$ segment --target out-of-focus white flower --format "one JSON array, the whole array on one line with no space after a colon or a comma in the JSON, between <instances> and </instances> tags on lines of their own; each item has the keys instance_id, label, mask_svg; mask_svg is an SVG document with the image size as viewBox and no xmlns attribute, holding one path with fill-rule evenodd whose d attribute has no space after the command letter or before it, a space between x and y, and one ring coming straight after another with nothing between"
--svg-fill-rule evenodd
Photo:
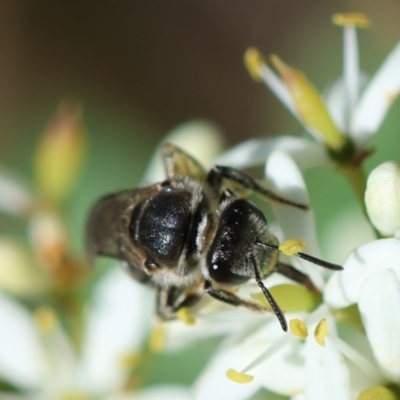
<instances>
[{"instance_id":1,"label":"out-of-focus white flower","mask_svg":"<svg viewBox=\"0 0 400 400\"><path fill-rule=\"evenodd\" d=\"M367 186L365 194L365 202L368 215L372 223L380 232L386 236L393 235L400 231L400 162L388 161L375 168L370 174L367 181Z\"/></svg>"},{"instance_id":2,"label":"out-of-focus white flower","mask_svg":"<svg viewBox=\"0 0 400 400\"><path fill-rule=\"evenodd\" d=\"M57 318L53 309L40 307L33 315L20 304L0 292L0 376L27 394L20 398L29 399L51 400L67 398L68 394L73 394L79 398L117 398L117 393L123 394L123 386L130 368L126 364L126 359L136 354L138 360L140 356L140 350L149 331L151 323L152 293L143 286L129 279L121 269L115 268L100 281L95 289L88 313L81 352L77 353Z\"/></svg>"},{"instance_id":3,"label":"out-of-focus white flower","mask_svg":"<svg viewBox=\"0 0 400 400\"><path fill-rule=\"evenodd\" d=\"M365 75L360 73L356 27L366 27L369 22L366 16L359 13L349 14L339 14L334 17L334 22L344 26L344 52L343 73L326 92L324 98L325 103L320 99L312 86L301 73L284 64L275 55L272 61L282 76L280 77L270 68L256 49L249 49L246 55L246 62L251 74L264 83L299 121L307 131L315 137L323 146L304 138L293 138L289 136L281 136L275 139L253 139L229 150L219 159L219 163L242 167L242 159L252 159L257 162L278 147L292 155L302 168L330 162L330 156L326 153L325 146L343 157L335 160L359 164L368 153L366 143L378 130L400 90L400 41L394 48L372 78L367 83ZM342 140L341 135L349 140L348 145Z\"/></svg>"}]
</instances>

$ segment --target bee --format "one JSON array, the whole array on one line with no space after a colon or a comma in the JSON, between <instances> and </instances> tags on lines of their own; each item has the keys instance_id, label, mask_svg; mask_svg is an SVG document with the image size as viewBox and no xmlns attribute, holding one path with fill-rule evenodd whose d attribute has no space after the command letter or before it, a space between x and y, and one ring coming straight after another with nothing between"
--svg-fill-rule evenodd
<instances>
[{"instance_id":1,"label":"bee","mask_svg":"<svg viewBox=\"0 0 400 400\"><path fill-rule=\"evenodd\" d=\"M260 312L266 310L261 304L244 299L235 294L232 288L254 279L262 291L278 319L283 330L287 332L287 322L279 306L263 283L263 279L276 272L304 285L312 291L318 291L308 276L291 266L279 261L279 242L269 229L265 216L257 206L247 199L246 194L252 193L265 199L307 211L308 206L283 198L264 187L249 175L239 170L225 166L215 166L208 172L193 158L181 149L170 143L165 143L162 148L162 157L166 174L166 180L151 185L109 194L99 200L92 210L88 220L87 235L87 251L91 260L98 255L111 257L120 260L123 266L135 280L156 288L157 294L157 314L164 320L173 319L181 308L193 306L206 294L222 302ZM296 255L320 266L339 271L342 267L300 252Z\"/></svg>"}]
</instances>

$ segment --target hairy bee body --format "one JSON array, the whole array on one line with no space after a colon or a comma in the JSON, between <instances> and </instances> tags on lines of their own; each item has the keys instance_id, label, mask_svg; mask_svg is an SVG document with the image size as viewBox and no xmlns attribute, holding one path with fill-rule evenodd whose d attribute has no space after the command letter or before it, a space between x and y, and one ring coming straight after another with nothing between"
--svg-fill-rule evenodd
<instances>
[{"instance_id":1,"label":"hairy bee body","mask_svg":"<svg viewBox=\"0 0 400 400\"><path fill-rule=\"evenodd\" d=\"M192 306L207 293L216 299L235 306L243 306L256 311L265 311L261 304L242 299L234 294L228 287L241 285L251 279L256 280L278 318L283 329L287 331L287 324L282 312L261 280L276 271L304 284L312 290L316 290L309 278L292 267L279 262L278 240L270 231L265 217L258 207L243 196L243 192L250 191L265 198L305 210L307 206L280 197L264 188L248 175L232 168L216 166L207 173L192 157L171 144L164 144L162 152L167 177L164 181L145 187L127 190L108 195L99 200L93 209L89 218L87 234L87 245L89 256L103 255L121 260L123 265L134 278L157 289L157 314L164 319L172 319L180 308ZM318 260L319 264L329 268L328 263ZM307 256L313 262L317 262L311 256Z\"/></svg>"}]
</instances>

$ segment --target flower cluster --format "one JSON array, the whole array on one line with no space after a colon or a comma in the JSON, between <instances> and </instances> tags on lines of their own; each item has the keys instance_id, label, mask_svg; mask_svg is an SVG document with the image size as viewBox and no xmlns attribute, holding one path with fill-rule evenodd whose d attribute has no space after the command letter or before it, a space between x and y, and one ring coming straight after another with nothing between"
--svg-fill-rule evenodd
<instances>
[{"instance_id":1,"label":"flower cluster","mask_svg":"<svg viewBox=\"0 0 400 400\"><path fill-rule=\"evenodd\" d=\"M293 400L337 400L396 399L400 389L400 160L388 161L378 166L365 179L364 162L371 153L367 142L376 133L400 90L400 41L370 80L360 69L356 29L369 27L370 20L361 13L335 14L332 22L344 28L344 73L331 84L322 97L301 71L296 70L274 54L269 59L277 74L256 48L245 52L245 63L252 78L265 84L297 119L310 137L285 136L249 140L221 153L222 141L219 133L212 125L198 121L181 127L165 138L185 149L206 166L216 163L237 168L263 167L265 181L274 192L301 204L311 204L303 174L303 169L331 165L350 181L362 210L372 225L370 241L354 249L343 262L344 271L331 273L300 258L284 256L284 261L309 276L319 293L315 293L277 274L268 278L265 283L289 320L290 333L283 333L273 313L257 314L212 302L207 303L193 316L181 314L180 319L166 324L154 323L151 318L152 293L116 268L98 278L91 274L83 258L72 256L61 204L72 188L85 147L84 130L79 107L64 104L46 130L37 147L35 162L37 182L36 193L10 174L0 171L0 210L24 220L29 227L30 241L27 247L6 238L0 238L0 399L36 399L84 400L89 399L198 399L229 398L233 400L250 399L261 390L268 391L268 398L285 398ZM146 369L156 351L177 352L196 346L198 339L222 337L217 349L192 387L162 385L141 389ZM320 258L313 209L305 211L280 204L271 204L277 223L271 228L280 241L299 239L305 242L307 253ZM238 287L239 295L247 295L269 307L254 281ZM144 178L144 183L162 179L160 161L154 158Z\"/></svg>"}]
</instances>

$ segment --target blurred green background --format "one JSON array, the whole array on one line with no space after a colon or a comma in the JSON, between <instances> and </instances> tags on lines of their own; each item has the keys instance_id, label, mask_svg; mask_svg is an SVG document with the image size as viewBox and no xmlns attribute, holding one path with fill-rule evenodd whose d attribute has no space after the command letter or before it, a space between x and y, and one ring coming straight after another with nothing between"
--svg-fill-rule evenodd
<instances>
[{"instance_id":1,"label":"blurred green background","mask_svg":"<svg viewBox=\"0 0 400 400\"><path fill-rule=\"evenodd\" d=\"M372 75L400 38L400 2L395 0L340 0L328 2L317 0L254 0L204 1L170 0L100 2L91 0L62 2L46 1L0 1L0 164L16 170L29 181L33 179L32 165L33 147L47 121L54 113L60 101L67 98L82 101L88 133L88 154L80 179L67 205L70 227L76 252L83 252L82 233L89 207L99 195L122 188L135 186L140 180L152 151L160 139L168 130L185 121L200 117L216 122L223 130L230 145L255 136L285 134L302 134L301 127L274 97L262 85L254 84L243 66L243 53L248 46L257 46L264 54L277 53L291 65L304 71L320 90L342 72L342 29L331 24L331 17L335 12L360 11L370 15L373 24L369 30L359 30L361 68ZM306 172L320 232L336 217L338 211L356 204L349 186L332 168ZM365 165L369 170L380 162L390 159L400 159L400 102L396 101L372 145L378 149ZM13 219L0 214L0 233L20 232L23 228ZM322 188L320 182L330 182Z\"/></svg>"}]
</instances>

